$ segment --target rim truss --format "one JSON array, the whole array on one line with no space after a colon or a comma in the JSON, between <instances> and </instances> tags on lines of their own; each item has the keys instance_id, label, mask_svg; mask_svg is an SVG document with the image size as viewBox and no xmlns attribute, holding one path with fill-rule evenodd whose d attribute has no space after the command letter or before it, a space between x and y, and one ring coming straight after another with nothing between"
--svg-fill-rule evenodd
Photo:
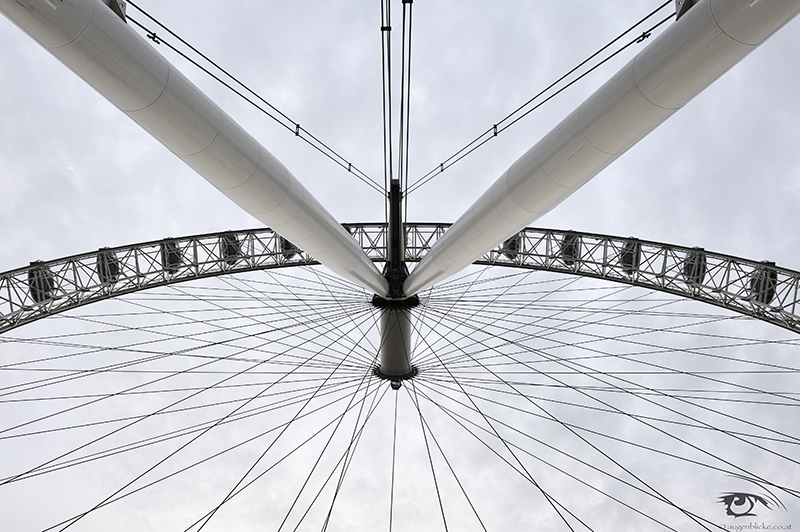
<instances>
[{"instance_id":1,"label":"rim truss","mask_svg":"<svg viewBox=\"0 0 800 532\"><path fill-rule=\"evenodd\" d=\"M570 231L527 228L477 260L476 264L513 267L567 273L645 287L713 304L800 333L799 296L800 272L775 266L772 262L760 262L691 248L636 239ZM47 316L97 301L149 288L232 273L319 263L269 228L172 238L115 248L104 248L97 251L45 262L37 261L28 266L0 274L0 333ZM406 223L406 262L418 262L451 224ZM343 224L374 262L386 261L386 225L381 223Z\"/></svg>"}]
</instances>

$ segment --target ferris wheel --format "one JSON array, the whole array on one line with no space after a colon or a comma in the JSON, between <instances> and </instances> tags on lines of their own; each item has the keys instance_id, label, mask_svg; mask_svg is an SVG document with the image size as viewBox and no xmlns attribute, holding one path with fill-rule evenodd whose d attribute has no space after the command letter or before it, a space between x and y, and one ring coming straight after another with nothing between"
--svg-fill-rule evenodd
<instances>
[{"instance_id":1,"label":"ferris wheel","mask_svg":"<svg viewBox=\"0 0 800 532\"><path fill-rule=\"evenodd\" d=\"M405 221L403 200L415 186L389 163L382 192L387 196L386 223L339 224L272 156L168 66L166 100L191 92L179 113L167 104L141 119L142 125L251 213L270 219L271 229L229 231L108 248L7 272L2 278L5 420L1 437L12 460L1 481L17 529L47 530L113 528L202 529L491 529L614 530L623 525L657 529L719 529L731 519L773 513L786 522L798 499L797 346L799 273L776 265L673 244L575 231L535 229L519 213L547 211L568 196L534 175L577 142L568 122L531 150L461 219L451 225ZM584 164L567 168L580 182L588 179L675 110L636 108L625 123L605 122L602 107L619 107L639 81L634 63L587 105L592 132L579 130ZM90 28L104 39L129 19L124 2L64 2L76 19L91 4ZM717 5L745 35L736 10L764 9L758 43L800 9L789 1L767 7L748 2ZM676 28L659 42L684 44L688 28L717 22L710 2L678 3ZM698 91L748 50L703 56L719 42L700 39L701 63L715 65L705 77L691 64L692 91ZM264 179L220 182L242 169L218 166L220 153L243 152L249 144L257 155L249 176L264 174ZM191 149L215 113L208 158ZM171 128L189 109L201 111L188 137ZM665 63L687 61L656 46L650 54ZM403 161L408 149L404 117L399 152L387 151ZM411 2L402 2L404 35L410 35ZM387 2L381 28L386 48L391 48ZM131 29L126 46L153 47ZM150 41L166 42L151 30ZM517 190L503 199L501 188Z\"/></svg>"}]
</instances>

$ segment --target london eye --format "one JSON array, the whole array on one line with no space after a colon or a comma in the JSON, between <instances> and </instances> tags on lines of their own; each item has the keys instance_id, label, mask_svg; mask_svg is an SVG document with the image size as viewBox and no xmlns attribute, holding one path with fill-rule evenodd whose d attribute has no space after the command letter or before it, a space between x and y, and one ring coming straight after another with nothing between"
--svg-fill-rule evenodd
<instances>
[{"instance_id":1,"label":"london eye","mask_svg":"<svg viewBox=\"0 0 800 532\"><path fill-rule=\"evenodd\" d=\"M231 225L253 226L251 218L134 128L95 132L92 116L120 122L120 114L106 103L80 104L91 92L72 94L80 82L9 25L2 37L23 53L22 64L49 61L64 74L37 88L16 60L2 66L12 96L34 103L45 92L55 99L21 112L8 96L3 178L9 185L6 272L2 277L2 517L13 530L417 529L512 530L720 529L749 515L789 524L798 507L797 286L791 217L796 155L785 147L799 135L787 125L796 106L790 90L793 23L542 220L565 229L519 228L432 280L407 285L430 250L459 262L447 233L458 216L524 151L549 130L584 97L672 26L694 21L712 2L696 2L675 20L675 3L628 14L603 33L600 28L623 11L577 3L558 15L509 3L482 15L469 8L414 6L414 70L398 39L410 2L374 6L298 6L266 16L247 37L264 67L239 77L262 80L277 109L304 110L295 130L235 108L229 112L272 150L332 213L347 242L388 285L385 291L337 256L309 252L296 227L237 230ZM176 39L156 19L195 45L218 33L223 43L211 55L238 72L236 47L225 39L228 18L195 12L183 22L177 4L157 17L129 4L122 16L100 0L88 2L137 33L142 42L192 72ZM519 78L539 89L630 26L625 48L506 132L497 119L534 94ZM412 74L409 90L394 86L395 105L386 105L387 48L393 46L396 77ZM222 106L239 98L198 71L191 75ZM592 29L603 37L574 52L545 46L543 34L575 43L588 39ZM394 204L387 172L386 137L391 139L391 175L411 175ZM442 160L487 127L489 141L473 153ZM83 154L64 151L76 138L51 141L69 131L93 141ZM68 126L47 114L63 108L88 118ZM24 1L30 12L63 9L43 0ZM800 6L776 1L787 20ZM394 10L391 41L387 18L377 7ZM378 96L364 96L367 77ZM104 161L120 159L112 176ZM387 136L386 115L398 120Z\"/></svg>"}]
</instances>

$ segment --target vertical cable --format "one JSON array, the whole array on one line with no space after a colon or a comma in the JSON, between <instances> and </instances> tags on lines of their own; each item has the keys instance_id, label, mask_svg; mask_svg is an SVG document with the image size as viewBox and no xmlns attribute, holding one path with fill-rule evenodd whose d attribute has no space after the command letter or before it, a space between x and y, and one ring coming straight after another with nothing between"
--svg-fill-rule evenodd
<instances>
[{"instance_id":1,"label":"vertical cable","mask_svg":"<svg viewBox=\"0 0 800 532\"><path fill-rule=\"evenodd\" d=\"M401 181L401 187L404 199L407 193L408 185L410 134L410 98L412 51L412 22L413 0L403 0L403 34L402 45L403 64L401 84L402 89L400 126L401 144L401 150L399 154L402 166L398 176ZM403 220L407 219L407 204L404 204L404 213Z\"/></svg>"},{"instance_id":2,"label":"vertical cable","mask_svg":"<svg viewBox=\"0 0 800 532\"><path fill-rule=\"evenodd\" d=\"M411 16L413 0L403 0L402 20L401 71L401 86L398 153L398 174L397 179L401 180L401 185L404 190L407 185L408 145L409 124L408 126L410 90L411 44Z\"/></svg>"},{"instance_id":3,"label":"vertical cable","mask_svg":"<svg viewBox=\"0 0 800 532\"><path fill-rule=\"evenodd\" d=\"M397 414L398 398L399 394L395 393L394 421L393 432L392 455L391 483L390 494L390 504L389 527L389 532L392 532L393 518L393 504L395 477L396 453L397 420Z\"/></svg>"},{"instance_id":4,"label":"vertical cable","mask_svg":"<svg viewBox=\"0 0 800 532\"><path fill-rule=\"evenodd\" d=\"M393 156L391 144L392 132L392 88L391 65L391 11L390 0L381 0L381 39L382 61L382 76L383 92L382 96L383 126L384 184L384 191L387 198L390 184L392 177ZM388 209L385 214L388 220ZM384 204L387 210L388 205Z\"/></svg>"},{"instance_id":5,"label":"vertical cable","mask_svg":"<svg viewBox=\"0 0 800 532\"><path fill-rule=\"evenodd\" d=\"M413 397L406 386L406 391L409 395L418 412L422 432L434 485L436 492L445 532L449 532L439 486L433 462L429 444L426 432L426 428L420 406L419 398L415 383L411 379L410 383L413 390Z\"/></svg>"}]
</instances>

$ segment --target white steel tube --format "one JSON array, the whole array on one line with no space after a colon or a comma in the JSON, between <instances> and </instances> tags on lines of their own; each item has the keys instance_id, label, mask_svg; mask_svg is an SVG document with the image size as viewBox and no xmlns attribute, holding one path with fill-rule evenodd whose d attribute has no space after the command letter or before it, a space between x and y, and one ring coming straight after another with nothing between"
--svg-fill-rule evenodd
<instances>
[{"instance_id":1,"label":"white steel tube","mask_svg":"<svg viewBox=\"0 0 800 532\"><path fill-rule=\"evenodd\" d=\"M478 199L434 245L404 283L404 293L410 296L459 271L555 207L668 118L800 12L800 0L704 0L695 5L518 160Z\"/></svg>"},{"instance_id":2,"label":"white steel tube","mask_svg":"<svg viewBox=\"0 0 800 532\"><path fill-rule=\"evenodd\" d=\"M296 178L273 156L225 113L129 26L109 7L111 0L0 0L0 11L100 93L243 209L308 253L335 272L383 296L387 295L388 284L358 244Z\"/></svg>"}]
</instances>

